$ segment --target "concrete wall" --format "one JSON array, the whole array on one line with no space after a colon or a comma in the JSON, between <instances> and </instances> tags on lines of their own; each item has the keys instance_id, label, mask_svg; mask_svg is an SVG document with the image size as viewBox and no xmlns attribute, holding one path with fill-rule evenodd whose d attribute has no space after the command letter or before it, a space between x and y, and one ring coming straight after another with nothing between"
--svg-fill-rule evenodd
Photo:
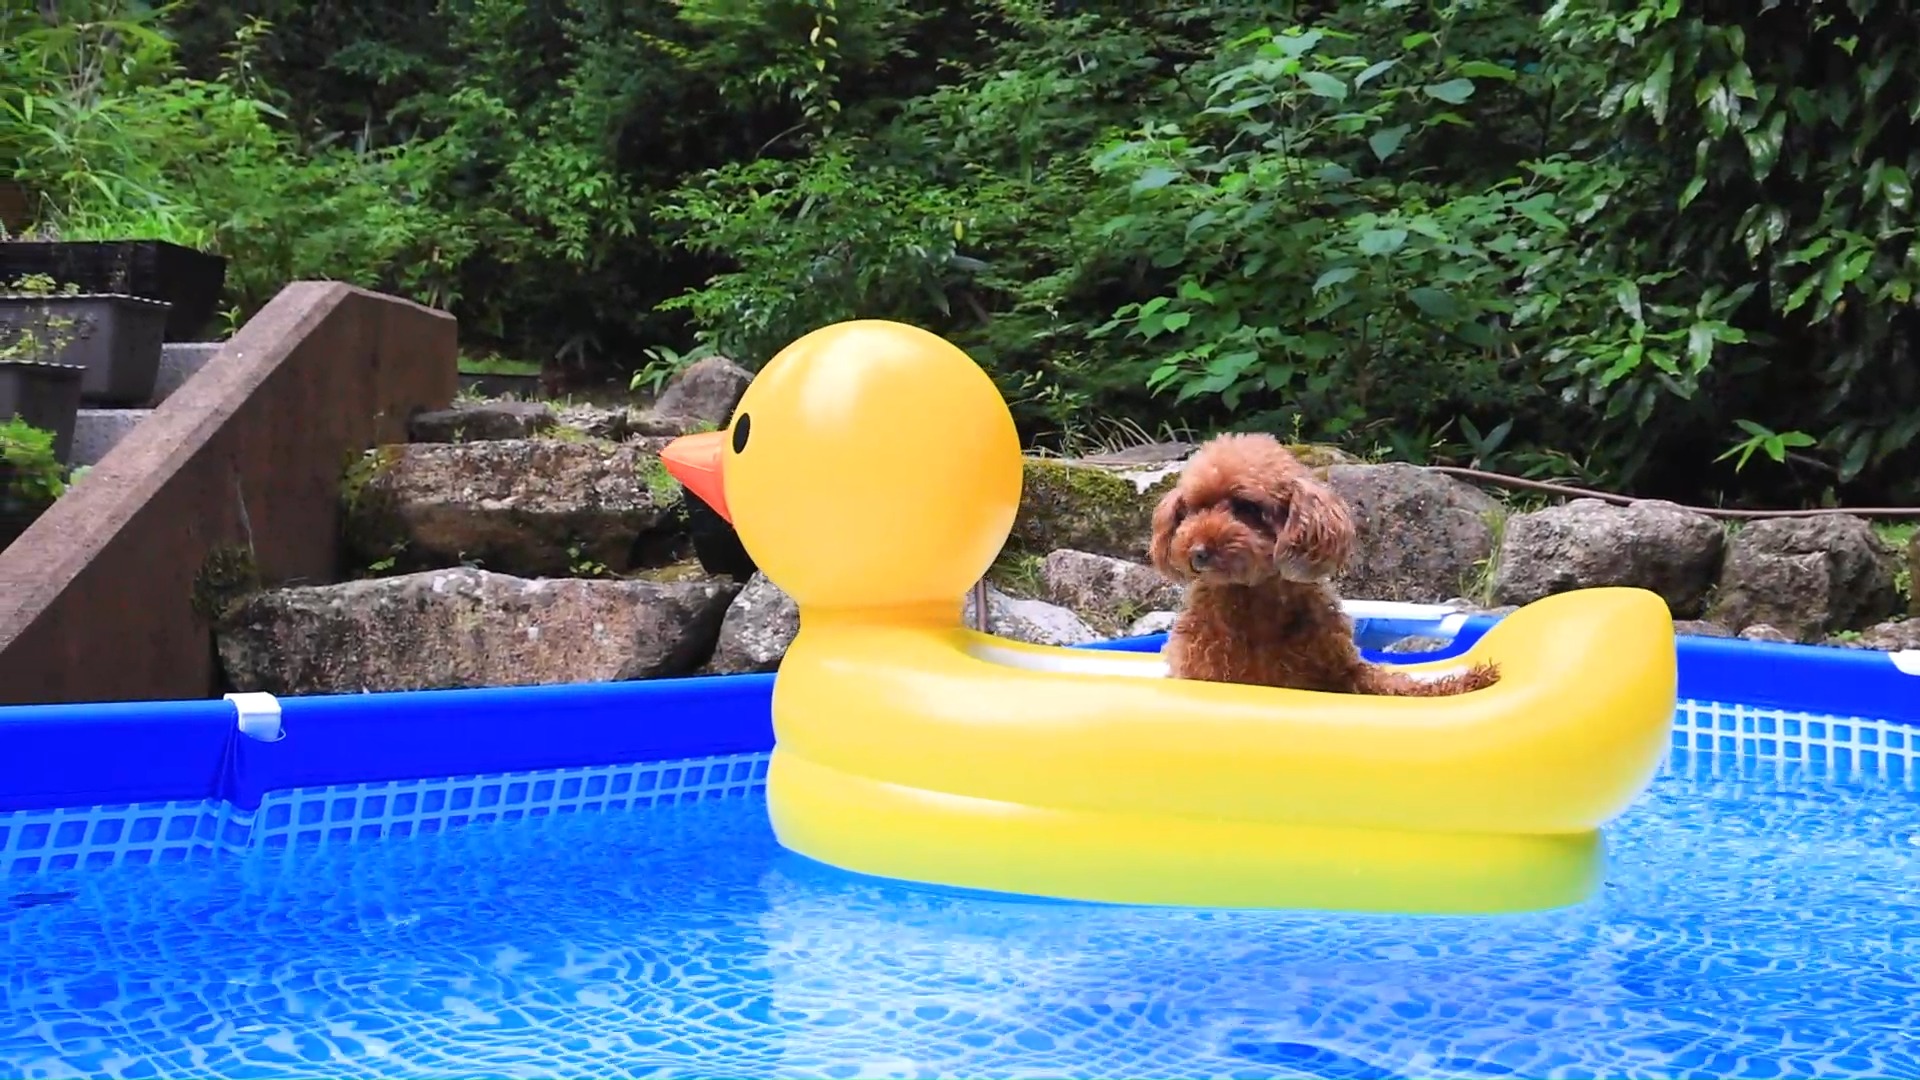
<instances>
[{"instance_id":1,"label":"concrete wall","mask_svg":"<svg viewBox=\"0 0 1920 1080\"><path fill-rule=\"evenodd\" d=\"M326 281L291 284L232 338L205 368L173 394L0 556L0 704L207 697L216 687L210 623L194 606L195 585L210 557L249 550L264 582L282 584L331 581L339 562L339 484L348 457L373 445L405 442L408 417L418 410L445 407L457 389L457 327L452 317L405 301Z\"/></svg>"}]
</instances>

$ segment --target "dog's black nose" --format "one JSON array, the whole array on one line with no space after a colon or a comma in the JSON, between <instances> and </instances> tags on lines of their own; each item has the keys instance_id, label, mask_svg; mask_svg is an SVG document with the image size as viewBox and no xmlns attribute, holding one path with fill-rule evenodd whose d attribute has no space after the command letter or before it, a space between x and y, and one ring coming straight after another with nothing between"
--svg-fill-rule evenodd
<instances>
[{"instance_id":1,"label":"dog's black nose","mask_svg":"<svg viewBox=\"0 0 1920 1080\"><path fill-rule=\"evenodd\" d=\"M1189 553L1189 562L1194 570L1204 570L1210 562L1212 552L1206 546L1194 546Z\"/></svg>"}]
</instances>

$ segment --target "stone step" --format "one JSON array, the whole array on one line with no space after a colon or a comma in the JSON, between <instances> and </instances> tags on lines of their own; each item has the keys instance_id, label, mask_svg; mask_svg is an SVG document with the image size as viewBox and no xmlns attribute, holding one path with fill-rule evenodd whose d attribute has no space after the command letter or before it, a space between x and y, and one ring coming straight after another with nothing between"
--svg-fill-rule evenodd
<instances>
[{"instance_id":1,"label":"stone step","mask_svg":"<svg viewBox=\"0 0 1920 1080\"><path fill-rule=\"evenodd\" d=\"M96 408L83 408L78 411L75 424L71 462L74 467L95 465L136 425L155 410L148 408L126 409Z\"/></svg>"},{"instance_id":2,"label":"stone step","mask_svg":"<svg viewBox=\"0 0 1920 1080\"><path fill-rule=\"evenodd\" d=\"M154 391L147 408L81 408L76 417L71 463L72 467L91 466L98 462L141 421L151 414L157 406L206 365L223 345L219 342L165 343L156 378Z\"/></svg>"},{"instance_id":3,"label":"stone step","mask_svg":"<svg viewBox=\"0 0 1920 1080\"><path fill-rule=\"evenodd\" d=\"M225 343L219 342L183 342L164 344L153 392L149 404L157 406L206 365Z\"/></svg>"}]
</instances>

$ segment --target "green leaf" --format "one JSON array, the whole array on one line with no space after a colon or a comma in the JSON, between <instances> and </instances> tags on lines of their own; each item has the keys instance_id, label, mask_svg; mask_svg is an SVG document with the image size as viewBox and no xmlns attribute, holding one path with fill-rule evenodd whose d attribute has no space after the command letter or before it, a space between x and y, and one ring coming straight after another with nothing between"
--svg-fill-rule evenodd
<instances>
[{"instance_id":1,"label":"green leaf","mask_svg":"<svg viewBox=\"0 0 1920 1080\"><path fill-rule=\"evenodd\" d=\"M1339 266L1327 270L1317 278L1312 287L1312 291L1316 293L1351 280L1358 275L1358 268L1350 266Z\"/></svg>"},{"instance_id":2,"label":"green leaf","mask_svg":"<svg viewBox=\"0 0 1920 1080\"><path fill-rule=\"evenodd\" d=\"M1361 87L1397 65L1398 59L1389 59L1373 63L1355 76L1353 83L1355 88Z\"/></svg>"},{"instance_id":3,"label":"green leaf","mask_svg":"<svg viewBox=\"0 0 1920 1080\"><path fill-rule=\"evenodd\" d=\"M1679 209L1684 209L1694 201L1704 188L1707 182L1704 176L1695 176L1684 188L1678 202Z\"/></svg>"},{"instance_id":4,"label":"green leaf","mask_svg":"<svg viewBox=\"0 0 1920 1080\"><path fill-rule=\"evenodd\" d=\"M1714 328L1708 323L1695 323L1688 329L1687 353L1691 362L1693 370L1697 372L1703 370L1711 360L1715 342Z\"/></svg>"},{"instance_id":5,"label":"green leaf","mask_svg":"<svg viewBox=\"0 0 1920 1080\"><path fill-rule=\"evenodd\" d=\"M1324 36L1320 30L1311 30L1298 34L1286 34L1275 38L1273 44L1281 53L1290 58L1297 59L1317 47Z\"/></svg>"},{"instance_id":6,"label":"green leaf","mask_svg":"<svg viewBox=\"0 0 1920 1080\"><path fill-rule=\"evenodd\" d=\"M1517 78L1517 74L1513 69L1497 63L1476 60L1463 63L1456 69L1459 75L1469 78L1489 78L1504 81L1512 81Z\"/></svg>"},{"instance_id":7,"label":"green leaf","mask_svg":"<svg viewBox=\"0 0 1920 1080\"><path fill-rule=\"evenodd\" d=\"M1146 170L1133 184L1131 190L1136 194L1165 187L1182 175L1179 171L1163 167L1156 167Z\"/></svg>"},{"instance_id":8,"label":"green leaf","mask_svg":"<svg viewBox=\"0 0 1920 1080\"><path fill-rule=\"evenodd\" d=\"M1300 77L1309 92L1317 96L1338 101L1346 100L1349 92L1347 85L1337 77L1318 71L1303 72Z\"/></svg>"},{"instance_id":9,"label":"green leaf","mask_svg":"<svg viewBox=\"0 0 1920 1080\"><path fill-rule=\"evenodd\" d=\"M1630 280L1623 280L1616 284L1614 292L1615 301L1622 312L1626 314L1637 323L1644 323L1644 317L1641 297L1637 283Z\"/></svg>"},{"instance_id":10,"label":"green leaf","mask_svg":"<svg viewBox=\"0 0 1920 1080\"><path fill-rule=\"evenodd\" d=\"M1211 292L1191 279L1182 282L1179 288L1179 295L1181 299L1212 305L1215 301L1215 297Z\"/></svg>"},{"instance_id":11,"label":"green leaf","mask_svg":"<svg viewBox=\"0 0 1920 1080\"><path fill-rule=\"evenodd\" d=\"M1858 438L1853 442L1840 465L1839 478L1842 482L1851 481L1861 473L1869 462L1871 447L1871 438L1863 436Z\"/></svg>"},{"instance_id":12,"label":"green leaf","mask_svg":"<svg viewBox=\"0 0 1920 1080\"><path fill-rule=\"evenodd\" d=\"M1473 81L1466 78L1455 78L1442 83L1430 84L1423 88L1423 92L1433 98L1454 105L1462 104L1473 95L1475 88Z\"/></svg>"},{"instance_id":13,"label":"green leaf","mask_svg":"<svg viewBox=\"0 0 1920 1080\"><path fill-rule=\"evenodd\" d=\"M1248 97L1237 100L1226 106L1210 108L1205 111L1210 114L1227 116L1240 115L1268 104L1274 100L1275 95L1271 93L1257 93Z\"/></svg>"},{"instance_id":14,"label":"green leaf","mask_svg":"<svg viewBox=\"0 0 1920 1080\"><path fill-rule=\"evenodd\" d=\"M1384 162L1399 149L1411 129L1409 125L1400 125L1376 130L1368 138L1368 145L1378 160Z\"/></svg>"},{"instance_id":15,"label":"green leaf","mask_svg":"<svg viewBox=\"0 0 1920 1080\"><path fill-rule=\"evenodd\" d=\"M1675 54L1670 49L1662 54L1659 62L1641 86L1640 95L1641 104L1647 108L1657 124L1664 124L1668 110L1672 76L1675 68Z\"/></svg>"},{"instance_id":16,"label":"green leaf","mask_svg":"<svg viewBox=\"0 0 1920 1080\"><path fill-rule=\"evenodd\" d=\"M1408 299L1425 314L1436 319L1450 320L1458 317L1461 310L1459 304L1452 295L1443 290L1427 286L1412 288L1406 294Z\"/></svg>"},{"instance_id":17,"label":"green leaf","mask_svg":"<svg viewBox=\"0 0 1920 1080\"><path fill-rule=\"evenodd\" d=\"M1911 182L1905 170L1892 166L1884 166L1879 173L1879 180L1882 195L1890 208L1898 212L1906 212L1911 205L1912 195Z\"/></svg>"},{"instance_id":18,"label":"green leaf","mask_svg":"<svg viewBox=\"0 0 1920 1080\"><path fill-rule=\"evenodd\" d=\"M1738 96L1750 99L1756 98L1757 94L1751 71L1745 61L1736 61L1728 72L1727 77L1728 88Z\"/></svg>"},{"instance_id":19,"label":"green leaf","mask_svg":"<svg viewBox=\"0 0 1920 1080\"><path fill-rule=\"evenodd\" d=\"M1775 110L1764 126L1758 126L1742 134L1751 160L1751 174L1755 180L1765 179L1772 172L1778 160L1783 143L1786 114L1784 110Z\"/></svg>"},{"instance_id":20,"label":"green leaf","mask_svg":"<svg viewBox=\"0 0 1920 1080\"><path fill-rule=\"evenodd\" d=\"M1396 228L1370 230L1363 234L1357 246L1363 255L1374 256L1388 255L1400 250L1405 244L1409 236L1408 230Z\"/></svg>"},{"instance_id":21,"label":"green leaf","mask_svg":"<svg viewBox=\"0 0 1920 1080\"><path fill-rule=\"evenodd\" d=\"M1167 331L1177 331L1185 328L1192 321L1192 313L1182 311L1167 315L1162 322L1162 327Z\"/></svg>"},{"instance_id":22,"label":"green leaf","mask_svg":"<svg viewBox=\"0 0 1920 1080\"><path fill-rule=\"evenodd\" d=\"M1218 355L1207 366L1207 373L1216 379L1233 380L1238 378L1259 361L1259 352L1251 350L1242 350Z\"/></svg>"}]
</instances>

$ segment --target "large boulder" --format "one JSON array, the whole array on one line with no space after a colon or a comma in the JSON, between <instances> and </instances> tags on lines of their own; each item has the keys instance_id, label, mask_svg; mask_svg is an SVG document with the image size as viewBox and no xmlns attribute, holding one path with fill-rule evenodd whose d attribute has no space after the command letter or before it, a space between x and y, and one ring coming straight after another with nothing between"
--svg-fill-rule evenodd
<instances>
[{"instance_id":1,"label":"large boulder","mask_svg":"<svg viewBox=\"0 0 1920 1080\"><path fill-rule=\"evenodd\" d=\"M762 574L755 573L732 601L726 612L708 670L717 674L775 671L799 629L799 611L794 601Z\"/></svg>"},{"instance_id":2,"label":"large boulder","mask_svg":"<svg viewBox=\"0 0 1920 1080\"><path fill-rule=\"evenodd\" d=\"M1130 473L1139 469L1087 463L1075 460L1030 458L1025 461L1021 501L1008 547L1012 551L1040 555L1065 548L1139 562L1147 560L1154 504L1177 479L1178 465L1150 466L1151 477L1137 482Z\"/></svg>"},{"instance_id":3,"label":"large boulder","mask_svg":"<svg viewBox=\"0 0 1920 1080\"><path fill-rule=\"evenodd\" d=\"M216 629L217 650L228 679L236 689L288 694L343 693L642 679L688 673L709 654L736 586L712 581L652 582L631 580L525 579L466 567L322 586L279 589L254 594L230 607Z\"/></svg>"},{"instance_id":4,"label":"large boulder","mask_svg":"<svg viewBox=\"0 0 1920 1080\"><path fill-rule=\"evenodd\" d=\"M1127 637L1141 637L1170 632L1178 616L1176 611L1150 611L1130 623L1125 632Z\"/></svg>"},{"instance_id":5,"label":"large boulder","mask_svg":"<svg viewBox=\"0 0 1920 1080\"><path fill-rule=\"evenodd\" d=\"M1116 630L1130 623L1146 612L1180 607L1184 591L1147 566L1102 555L1063 549L1048 554L1041 564L1040 576L1046 590L1045 598L1074 612L1093 625L1104 625Z\"/></svg>"},{"instance_id":6,"label":"large boulder","mask_svg":"<svg viewBox=\"0 0 1920 1080\"><path fill-rule=\"evenodd\" d=\"M1448 476L1407 464L1333 464L1324 473L1330 486L1348 502L1354 514L1357 534L1354 557L1334 583L1343 596L1359 599L1436 603L1472 590L1493 554L1495 524L1503 510L1498 502L1476 488Z\"/></svg>"},{"instance_id":7,"label":"large boulder","mask_svg":"<svg viewBox=\"0 0 1920 1080\"><path fill-rule=\"evenodd\" d=\"M1797 641L1815 641L1838 631L1862 629L1887 619L1901 606L1895 585L1896 559L1866 521L1845 514L1768 519L1745 524L1730 538L1710 618L1738 632L1762 623Z\"/></svg>"},{"instance_id":8,"label":"large boulder","mask_svg":"<svg viewBox=\"0 0 1920 1080\"><path fill-rule=\"evenodd\" d=\"M383 447L370 452L350 470L343 495L352 556L370 566L389 559L402 566L444 566L466 562L525 576L582 574L589 569L616 572L670 560L684 541L682 519L673 511L681 496L656 457L645 445L537 439L448 444L430 443Z\"/></svg>"},{"instance_id":9,"label":"large boulder","mask_svg":"<svg viewBox=\"0 0 1920 1080\"><path fill-rule=\"evenodd\" d=\"M1565 504L1507 518L1493 584L1493 597L1498 603L1524 605L1556 593L1601 586L1635 586L1661 594L1677 617L1690 618L1700 614L1718 571L1725 541L1723 529L1712 519L1667 502L1641 501L1620 507L1598 499L1582 498Z\"/></svg>"},{"instance_id":10,"label":"large boulder","mask_svg":"<svg viewBox=\"0 0 1920 1080\"><path fill-rule=\"evenodd\" d=\"M694 362L671 380L650 409L636 412L629 418L632 429L637 435L674 436L701 430L712 430L726 425L753 378L753 374L724 357L712 356Z\"/></svg>"},{"instance_id":11,"label":"large boulder","mask_svg":"<svg viewBox=\"0 0 1920 1080\"><path fill-rule=\"evenodd\" d=\"M412 441L426 443L449 443L532 438L555 427L558 420L553 410L543 402L501 400L457 404L449 408L416 414L409 422L409 436Z\"/></svg>"},{"instance_id":12,"label":"large boulder","mask_svg":"<svg viewBox=\"0 0 1920 1080\"><path fill-rule=\"evenodd\" d=\"M988 596L989 634L1032 644L1062 646L1081 644L1100 640L1100 635L1075 613L1065 608L1039 600L1014 598L989 585ZM975 601L971 590L963 606L963 618L969 626L975 625Z\"/></svg>"}]
</instances>

